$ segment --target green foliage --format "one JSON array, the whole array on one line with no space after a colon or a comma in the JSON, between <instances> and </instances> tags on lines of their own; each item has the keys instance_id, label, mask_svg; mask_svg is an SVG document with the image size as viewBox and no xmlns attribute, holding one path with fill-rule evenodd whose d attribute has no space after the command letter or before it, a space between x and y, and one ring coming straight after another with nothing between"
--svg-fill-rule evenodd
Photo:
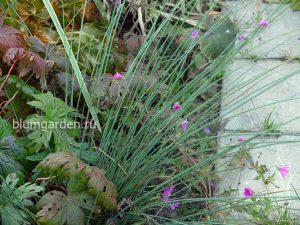
<instances>
[{"instance_id":1,"label":"green foliage","mask_svg":"<svg viewBox=\"0 0 300 225\"><path fill-rule=\"evenodd\" d=\"M105 209L110 210L115 210L117 206L117 191L115 185L111 181L106 178L104 171L94 166L90 166L78 159L76 156L69 152L58 152L50 154L42 161L38 164L36 168L42 172L48 174L56 175L59 178L63 178L70 177L72 183L71 188L73 191L78 189L73 185L84 184L89 193L96 197L99 205ZM74 177L80 180L80 182L74 182Z\"/></svg>"},{"instance_id":2,"label":"green foliage","mask_svg":"<svg viewBox=\"0 0 300 225\"><path fill-rule=\"evenodd\" d=\"M279 126L273 118L272 120L272 115L273 111L267 115L263 123L263 128L266 132L271 133L279 133L280 131Z\"/></svg>"},{"instance_id":3,"label":"green foliage","mask_svg":"<svg viewBox=\"0 0 300 225\"><path fill-rule=\"evenodd\" d=\"M52 92L34 95L35 100L28 102L29 105L38 109L42 111L45 115L39 115L35 114L28 117L28 118L25 122L29 124L29 128L32 132L28 136L29 140L29 151L31 154L40 151L41 148L45 147L49 149L50 147L50 142L53 140L55 151L68 150L70 149L70 145L76 146L77 144L71 136L78 135L78 127L76 127L75 120L72 119L71 113L77 112L74 108L68 107L61 99L54 97ZM69 127L68 124L71 124L71 129L66 129Z\"/></svg>"},{"instance_id":4,"label":"green foliage","mask_svg":"<svg viewBox=\"0 0 300 225\"><path fill-rule=\"evenodd\" d=\"M20 78L16 76L12 75L8 77L7 84L9 85L13 85L16 89L22 93L22 95L27 97L28 98L33 98L34 95L39 93L39 90L38 90L34 87L28 84ZM1 79L0 81L4 80L5 79Z\"/></svg>"},{"instance_id":5,"label":"green foliage","mask_svg":"<svg viewBox=\"0 0 300 225\"><path fill-rule=\"evenodd\" d=\"M83 192L71 195L65 195L64 193L57 191L51 191L46 194L37 202L36 207L38 211L37 215L36 215L38 223L41 225L82 225L86 224L85 219L84 209L92 210L92 208L95 213L97 209L98 215L101 211L97 206L93 207L94 203L94 197L88 194Z\"/></svg>"},{"instance_id":6,"label":"green foliage","mask_svg":"<svg viewBox=\"0 0 300 225\"><path fill-rule=\"evenodd\" d=\"M218 20L217 22L208 27L208 31L205 33L205 37L200 41L201 50L203 54L207 57L211 59L215 59L216 58L222 53L226 50L230 49L234 44L237 33L237 29L232 21L228 18L226 19Z\"/></svg>"},{"instance_id":7,"label":"green foliage","mask_svg":"<svg viewBox=\"0 0 300 225\"><path fill-rule=\"evenodd\" d=\"M16 138L13 136L7 136L0 139L0 175L5 177L12 173L19 173L22 167L18 161L16 160L21 158L25 156L24 155L25 150L21 148L16 142Z\"/></svg>"},{"instance_id":8,"label":"green foliage","mask_svg":"<svg viewBox=\"0 0 300 225\"><path fill-rule=\"evenodd\" d=\"M0 189L0 210L1 224L6 225L17 225L32 224L31 222L33 215L25 208L33 206L33 202L30 199L37 196L39 192L43 191L43 187L37 186L36 184L26 183L21 186L18 186L18 182L19 180L15 174L9 174L5 180L3 180Z\"/></svg>"},{"instance_id":9,"label":"green foliage","mask_svg":"<svg viewBox=\"0 0 300 225\"><path fill-rule=\"evenodd\" d=\"M12 135L14 133L12 125L6 120L5 120L1 118L0 119L0 139L6 136Z\"/></svg>"}]
</instances>

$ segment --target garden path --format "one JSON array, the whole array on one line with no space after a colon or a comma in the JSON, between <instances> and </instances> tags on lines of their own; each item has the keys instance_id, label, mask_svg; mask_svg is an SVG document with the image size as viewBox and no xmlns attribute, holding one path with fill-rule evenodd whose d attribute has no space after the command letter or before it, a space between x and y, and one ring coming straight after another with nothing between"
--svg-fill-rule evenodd
<instances>
[{"instance_id":1,"label":"garden path","mask_svg":"<svg viewBox=\"0 0 300 225\"><path fill-rule=\"evenodd\" d=\"M267 4L257 0L227 1L223 11L229 12L233 20L238 24L240 32L235 45L246 44L226 69L223 83L221 114L222 124L219 134L219 146L224 147L238 143L243 136L246 140L240 149L250 149L249 154L247 150L229 154L218 162L219 170L227 170L221 173L218 191L220 193L231 188L238 191L233 193L237 197L244 197L243 192L245 188L249 187L253 189L256 195L267 193L271 196L293 198L297 196L295 190L300 194L300 64L299 60L300 52L300 12L295 12L290 9L289 5ZM264 173L266 177L275 174L273 184L264 185L262 180L255 180L258 174L251 164L251 161L260 165L266 165L270 171ZM284 199L280 204L284 204L291 208L291 214L300 216L300 199L295 201ZM262 28L260 33L252 39L250 34L258 27L257 14L270 23ZM280 135L263 135L251 141L252 137L260 133L264 133L268 126L273 128L273 131L280 130ZM290 165L290 172L285 178L280 175L278 168L283 165ZM234 217L244 222L245 214L233 213ZM270 120L266 119L270 114Z\"/></svg>"}]
</instances>

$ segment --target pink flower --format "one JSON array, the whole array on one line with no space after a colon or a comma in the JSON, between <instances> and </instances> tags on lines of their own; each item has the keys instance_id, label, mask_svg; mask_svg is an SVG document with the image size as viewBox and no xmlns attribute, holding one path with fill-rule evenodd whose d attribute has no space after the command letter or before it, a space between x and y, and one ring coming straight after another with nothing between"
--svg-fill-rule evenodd
<instances>
[{"instance_id":1,"label":"pink flower","mask_svg":"<svg viewBox=\"0 0 300 225\"><path fill-rule=\"evenodd\" d=\"M176 187L177 186L173 185L168 188L164 190L162 195L163 197L163 201L165 202L169 202L169 198L170 196L173 192L173 190L174 192Z\"/></svg>"},{"instance_id":2,"label":"pink flower","mask_svg":"<svg viewBox=\"0 0 300 225\"><path fill-rule=\"evenodd\" d=\"M172 107L173 111L177 111L181 109L181 105L177 102L175 103L174 103Z\"/></svg>"},{"instance_id":3,"label":"pink flower","mask_svg":"<svg viewBox=\"0 0 300 225\"><path fill-rule=\"evenodd\" d=\"M192 40L194 40L198 38L199 37L199 33L200 33L198 29L197 28L192 31L190 36Z\"/></svg>"},{"instance_id":4,"label":"pink flower","mask_svg":"<svg viewBox=\"0 0 300 225\"><path fill-rule=\"evenodd\" d=\"M203 131L204 133L209 134L211 133L211 129L209 128L204 128Z\"/></svg>"},{"instance_id":5,"label":"pink flower","mask_svg":"<svg viewBox=\"0 0 300 225\"><path fill-rule=\"evenodd\" d=\"M245 41L247 39L245 35L241 35L238 37L239 41Z\"/></svg>"},{"instance_id":6,"label":"pink flower","mask_svg":"<svg viewBox=\"0 0 300 225\"><path fill-rule=\"evenodd\" d=\"M186 131L188 129L188 125L189 123L187 119L183 120L180 124L180 127L182 131Z\"/></svg>"},{"instance_id":7,"label":"pink flower","mask_svg":"<svg viewBox=\"0 0 300 225\"><path fill-rule=\"evenodd\" d=\"M115 5L120 5L121 4L121 0L115 0Z\"/></svg>"},{"instance_id":8,"label":"pink flower","mask_svg":"<svg viewBox=\"0 0 300 225\"><path fill-rule=\"evenodd\" d=\"M173 211L177 209L176 208L180 207L179 206L179 203L177 202L175 202L171 204L170 207Z\"/></svg>"},{"instance_id":9,"label":"pink flower","mask_svg":"<svg viewBox=\"0 0 300 225\"><path fill-rule=\"evenodd\" d=\"M283 178L285 178L288 174L290 170L290 166L288 165L283 165L279 167L279 171Z\"/></svg>"},{"instance_id":10,"label":"pink flower","mask_svg":"<svg viewBox=\"0 0 300 225\"><path fill-rule=\"evenodd\" d=\"M260 28L261 27L266 27L270 24L269 23L267 20L263 19L261 19L258 24Z\"/></svg>"},{"instance_id":11,"label":"pink flower","mask_svg":"<svg viewBox=\"0 0 300 225\"><path fill-rule=\"evenodd\" d=\"M245 137L241 137L240 136L239 141L242 142L246 141L246 138Z\"/></svg>"},{"instance_id":12,"label":"pink flower","mask_svg":"<svg viewBox=\"0 0 300 225\"><path fill-rule=\"evenodd\" d=\"M114 74L113 77L115 80L119 80L122 79L123 75L124 74L122 74L118 72Z\"/></svg>"},{"instance_id":13,"label":"pink flower","mask_svg":"<svg viewBox=\"0 0 300 225\"><path fill-rule=\"evenodd\" d=\"M253 196L254 192L250 187L246 187L245 189L244 187L244 196L247 198L249 198Z\"/></svg>"}]
</instances>

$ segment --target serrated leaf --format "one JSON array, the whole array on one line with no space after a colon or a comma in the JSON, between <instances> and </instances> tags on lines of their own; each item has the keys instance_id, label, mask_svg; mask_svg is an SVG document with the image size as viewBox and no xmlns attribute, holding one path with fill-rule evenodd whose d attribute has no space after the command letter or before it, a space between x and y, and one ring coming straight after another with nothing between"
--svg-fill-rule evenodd
<instances>
[{"instance_id":1,"label":"serrated leaf","mask_svg":"<svg viewBox=\"0 0 300 225\"><path fill-rule=\"evenodd\" d=\"M26 45L24 37L22 33L16 29L10 26L2 26L4 27L0 28L0 50L2 53L3 54L10 48L24 48Z\"/></svg>"},{"instance_id":2,"label":"serrated leaf","mask_svg":"<svg viewBox=\"0 0 300 225\"><path fill-rule=\"evenodd\" d=\"M64 193L57 191L51 191L44 195L36 205L37 210L40 210L37 214L37 220L40 225L64 225L62 224L71 225L84 225L84 214L82 210L79 205L77 200L71 197L66 196Z\"/></svg>"},{"instance_id":3,"label":"serrated leaf","mask_svg":"<svg viewBox=\"0 0 300 225\"><path fill-rule=\"evenodd\" d=\"M71 193L78 192L78 189L83 190L82 184L78 185L73 179L79 176L80 181L85 185L89 193L97 197L99 205L104 208L108 210L115 210L117 207L117 190L115 186L111 181L106 178L104 170L102 170L94 166L90 166L78 159L76 156L69 152L59 152L50 154L42 161L38 164L36 168L41 171L51 174L55 174L59 176L66 177L70 177L70 185L70 189Z\"/></svg>"},{"instance_id":4,"label":"serrated leaf","mask_svg":"<svg viewBox=\"0 0 300 225\"><path fill-rule=\"evenodd\" d=\"M27 49L21 48L9 48L3 57L3 60L6 64L11 65L16 61L18 62L18 68L19 76L21 77L25 76L30 72L31 72L36 75L35 77L40 80L42 84L45 84L46 80L46 76L48 69L47 62L43 59L37 54L26 50Z\"/></svg>"},{"instance_id":5,"label":"serrated leaf","mask_svg":"<svg viewBox=\"0 0 300 225\"><path fill-rule=\"evenodd\" d=\"M36 168L40 170L44 170L50 173L64 174L62 175L65 176L74 176L82 172L83 170L87 165L75 156L69 152L56 152L58 153L53 153L48 155L45 159L38 164Z\"/></svg>"},{"instance_id":6,"label":"serrated leaf","mask_svg":"<svg viewBox=\"0 0 300 225\"><path fill-rule=\"evenodd\" d=\"M13 127L12 126L8 121L1 118L0 119L0 139L6 136L11 135L14 133Z\"/></svg>"},{"instance_id":7,"label":"serrated leaf","mask_svg":"<svg viewBox=\"0 0 300 225\"><path fill-rule=\"evenodd\" d=\"M97 196L99 204L104 208L110 210L115 210L117 207L117 191L115 185L105 177L105 171L98 168L94 166L90 166L92 167L87 167L84 172L87 176L88 181L87 186L89 188L89 192L92 194Z\"/></svg>"},{"instance_id":8,"label":"serrated leaf","mask_svg":"<svg viewBox=\"0 0 300 225\"><path fill-rule=\"evenodd\" d=\"M15 225L29 225L31 221L32 217L31 213L25 208L27 205L31 205L33 204L30 199L33 197L37 197L37 193L43 190L43 188L35 184L27 183L19 187L18 186L18 182L19 180L16 174L9 174L6 178L2 183L0 187L0 203L1 205L0 210L1 224L6 225L4 224Z\"/></svg>"},{"instance_id":9,"label":"serrated leaf","mask_svg":"<svg viewBox=\"0 0 300 225\"><path fill-rule=\"evenodd\" d=\"M44 159L48 154L48 152L44 151L46 152L37 153L37 154L26 157L27 160L34 161L40 161Z\"/></svg>"}]
</instances>

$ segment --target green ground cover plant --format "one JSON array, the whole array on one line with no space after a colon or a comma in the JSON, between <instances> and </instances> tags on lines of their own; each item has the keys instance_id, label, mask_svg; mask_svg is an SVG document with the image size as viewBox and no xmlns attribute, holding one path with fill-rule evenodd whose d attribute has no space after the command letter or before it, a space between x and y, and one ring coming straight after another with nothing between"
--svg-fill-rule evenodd
<instances>
[{"instance_id":1,"label":"green ground cover plant","mask_svg":"<svg viewBox=\"0 0 300 225\"><path fill-rule=\"evenodd\" d=\"M276 200L265 196L258 196L249 203L247 198L237 199L216 193L218 176L215 163L227 153L242 149L235 157L238 164L248 155L243 140L236 145L220 148L217 143L217 134L220 124L221 87L226 67L241 48L263 29L265 21L257 14L257 29L246 39L240 37L239 29L226 13L220 12L224 1L202 0L125 1L43 0L2 0L0 4L1 8L0 27L1 79L0 92L0 196L0 211L1 225L17 224L66 225L103 224L111 225L124 224L225 224L227 209L238 209L252 216L258 224L273 224L267 213L276 207ZM288 209L278 209L278 224L294 224ZM271 183L272 177L264 174L268 170L261 165L256 165L257 179ZM276 124L268 117L263 125L270 132L277 131ZM21 119L30 126L13 129L13 124ZM62 123L76 125L71 127L60 127ZM238 38L240 43L235 45Z\"/></svg>"}]
</instances>

